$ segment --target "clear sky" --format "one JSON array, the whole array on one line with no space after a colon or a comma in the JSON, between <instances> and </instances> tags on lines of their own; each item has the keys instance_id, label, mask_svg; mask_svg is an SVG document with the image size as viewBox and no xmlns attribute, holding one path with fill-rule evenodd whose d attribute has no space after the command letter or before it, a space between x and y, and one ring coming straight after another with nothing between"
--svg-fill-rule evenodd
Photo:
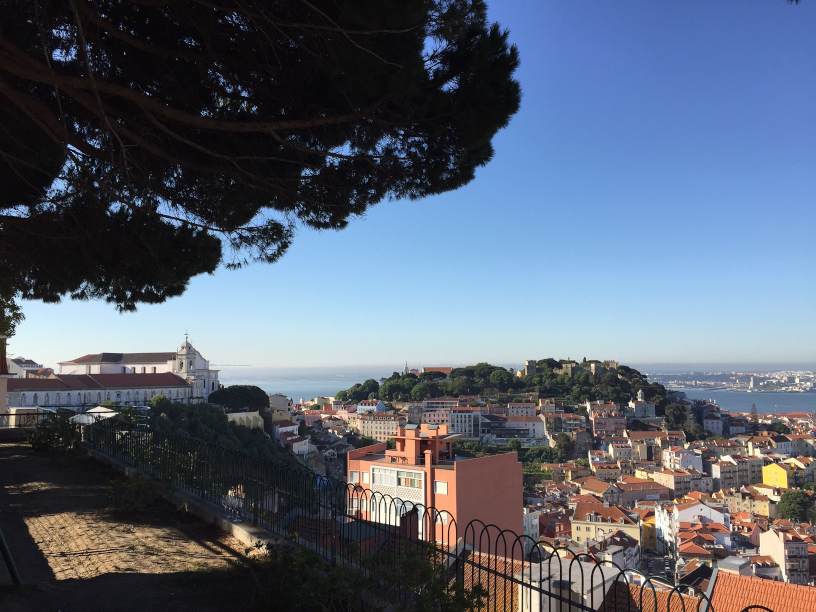
<instances>
[{"instance_id":1,"label":"clear sky","mask_svg":"<svg viewBox=\"0 0 816 612\"><path fill-rule=\"evenodd\" d=\"M491 0L489 15L509 30L521 53L522 110L495 140L495 158L465 189L419 202L384 202L340 233L303 231L280 263L193 279L185 296L123 316L102 302L25 303L26 319L9 349L48 365L94 351L173 351L188 329L192 341L212 363L294 367L381 364L443 365L473 362L518 363L530 357L615 358L624 363L685 362L816 362L816 2L666 1Z\"/></svg>"}]
</instances>

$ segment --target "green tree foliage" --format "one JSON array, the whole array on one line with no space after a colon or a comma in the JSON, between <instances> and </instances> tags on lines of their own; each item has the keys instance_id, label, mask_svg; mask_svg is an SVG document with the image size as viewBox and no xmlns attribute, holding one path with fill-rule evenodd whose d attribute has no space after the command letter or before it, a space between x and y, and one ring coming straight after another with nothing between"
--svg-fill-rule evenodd
<instances>
[{"instance_id":1,"label":"green tree foliage","mask_svg":"<svg viewBox=\"0 0 816 612\"><path fill-rule=\"evenodd\" d=\"M767 426L766 429L771 432L775 432L779 434L790 434L792 429L783 423L774 423Z\"/></svg>"},{"instance_id":2,"label":"green tree foliage","mask_svg":"<svg viewBox=\"0 0 816 612\"><path fill-rule=\"evenodd\" d=\"M803 522L812 520L814 513L814 498L806 491L797 490L783 493L779 502L777 514L779 518L789 519L796 521Z\"/></svg>"},{"instance_id":3,"label":"green tree foliage","mask_svg":"<svg viewBox=\"0 0 816 612\"><path fill-rule=\"evenodd\" d=\"M261 458L298 463L291 453L275 445L266 437L261 429L252 429L229 422L222 408L211 404L189 404L174 403L162 395L151 398L150 426L169 433L191 437L236 450L241 450Z\"/></svg>"},{"instance_id":4,"label":"green tree foliage","mask_svg":"<svg viewBox=\"0 0 816 612\"><path fill-rule=\"evenodd\" d=\"M568 435L562 432L557 434L555 438L555 449L558 454L559 462L566 461L573 458L575 450L575 444L573 439Z\"/></svg>"},{"instance_id":5,"label":"green tree foliage","mask_svg":"<svg viewBox=\"0 0 816 612\"><path fill-rule=\"evenodd\" d=\"M512 380L510 375L506 370L497 369L490 373L489 379L491 384L501 392L506 392L508 389Z\"/></svg>"},{"instance_id":6,"label":"green tree foliage","mask_svg":"<svg viewBox=\"0 0 816 612\"><path fill-rule=\"evenodd\" d=\"M664 423L668 429L679 430L686 424L687 410L684 406L678 403L672 403L667 406L665 410Z\"/></svg>"},{"instance_id":7,"label":"green tree foliage","mask_svg":"<svg viewBox=\"0 0 816 612\"><path fill-rule=\"evenodd\" d=\"M492 139L520 107L520 86L512 77L520 59L505 30L488 21L485 2L460 0L415 0L339 3L329 0L266 2L254 0L213 4L192 0L132 2L43 0L2 4L4 53L0 58L0 186L0 294L43 300L103 298L126 310L181 294L192 276L213 271L222 259L233 268L253 261L274 262L290 246L297 224L319 229L341 229L372 206L390 198L417 199L467 185L493 155Z\"/></svg>"},{"instance_id":8,"label":"green tree foliage","mask_svg":"<svg viewBox=\"0 0 816 612\"><path fill-rule=\"evenodd\" d=\"M514 452L521 453L522 445L520 441L516 439L508 441L507 448L510 452Z\"/></svg>"},{"instance_id":9,"label":"green tree foliage","mask_svg":"<svg viewBox=\"0 0 816 612\"><path fill-rule=\"evenodd\" d=\"M250 385L233 385L213 392L209 395L209 402L213 404L224 406L228 411L235 412L247 410L248 411L264 410L269 407L269 398L266 392L256 386Z\"/></svg>"},{"instance_id":10,"label":"green tree foliage","mask_svg":"<svg viewBox=\"0 0 816 612\"><path fill-rule=\"evenodd\" d=\"M379 397L380 383L373 379L369 379L361 384L355 384L349 389L338 392L335 397L341 401L347 401L358 402L372 398L375 399Z\"/></svg>"},{"instance_id":11,"label":"green tree foliage","mask_svg":"<svg viewBox=\"0 0 816 612\"><path fill-rule=\"evenodd\" d=\"M488 593L478 584L471 589L464 588L457 582L452 585L448 565L442 561L440 553L429 546L417 546L403 545L399 555L382 553L366 557L355 555L353 565L342 563L327 565L323 559L309 549L277 545L266 549L266 554L257 559L246 561L248 571L252 574L254 587L252 610L283 610L295 612L310 612L315 611L374 612L383 608L379 601L394 602L387 607L397 612L472 612L483 609Z\"/></svg>"},{"instance_id":12,"label":"green tree foliage","mask_svg":"<svg viewBox=\"0 0 816 612\"><path fill-rule=\"evenodd\" d=\"M379 443L376 439L367 436L363 436L358 438L354 448L361 448L373 445Z\"/></svg>"},{"instance_id":13,"label":"green tree foliage","mask_svg":"<svg viewBox=\"0 0 816 612\"><path fill-rule=\"evenodd\" d=\"M518 393L537 392L542 397L578 402L596 400L624 402L643 389L646 399L655 403L657 414L662 416L664 408L668 403L665 387L656 383L650 384L640 372L622 365L618 370L595 375L588 371L577 369L573 377L567 374L555 375L552 368L561 367L558 361L549 358L537 361L537 374L520 379L512 376L505 368L482 362L475 365L453 368L447 379L434 382L427 381L412 374L402 375L396 372L380 381L379 396L383 401L418 401L434 397L457 397L463 395L480 395L487 397L501 393ZM349 399L353 388L336 395L339 399Z\"/></svg>"}]
</instances>

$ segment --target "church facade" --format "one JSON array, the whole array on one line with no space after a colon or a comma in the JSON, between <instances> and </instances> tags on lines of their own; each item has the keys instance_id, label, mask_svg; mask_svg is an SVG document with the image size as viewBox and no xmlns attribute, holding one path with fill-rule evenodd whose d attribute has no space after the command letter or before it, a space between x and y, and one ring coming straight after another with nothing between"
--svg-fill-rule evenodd
<instances>
[{"instance_id":1,"label":"church facade","mask_svg":"<svg viewBox=\"0 0 816 612\"><path fill-rule=\"evenodd\" d=\"M8 404L12 407L35 406L60 406L76 408L84 406L97 405L103 401L117 401L126 405L143 405L156 395L164 395L172 400L187 403L202 403L208 400L210 393L218 389L218 370L211 369L208 361L185 339L179 350L173 352L151 353L105 353L93 354L59 363L59 372L46 379L21 378L9 381Z\"/></svg>"}]
</instances>

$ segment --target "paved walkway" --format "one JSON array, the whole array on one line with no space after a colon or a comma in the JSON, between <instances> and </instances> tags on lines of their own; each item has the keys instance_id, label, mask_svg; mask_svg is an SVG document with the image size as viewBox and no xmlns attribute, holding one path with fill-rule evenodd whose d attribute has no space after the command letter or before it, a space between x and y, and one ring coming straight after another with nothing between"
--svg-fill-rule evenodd
<instances>
[{"instance_id":1,"label":"paved walkway","mask_svg":"<svg viewBox=\"0 0 816 612\"><path fill-rule=\"evenodd\" d=\"M241 572L234 569L240 562L242 547L240 543L192 517L166 505L137 516L120 516L109 508L108 482L118 475L91 459L79 456L53 462L48 455L34 453L26 445L0 444L0 524L26 587L21 595L10 590L11 579L0 557L0 610L13 612L33 610L70 612L104 610L198 610L221 609L226 602L231 609L242 609L241 599L235 591L244 580L234 580Z\"/></svg>"}]
</instances>

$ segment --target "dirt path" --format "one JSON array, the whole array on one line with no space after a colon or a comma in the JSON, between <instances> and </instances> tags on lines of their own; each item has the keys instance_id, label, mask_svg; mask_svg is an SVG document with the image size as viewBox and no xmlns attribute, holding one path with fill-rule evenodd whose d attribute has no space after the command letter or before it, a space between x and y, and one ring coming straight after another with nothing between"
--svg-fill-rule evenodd
<instances>
[{"instance_id":1,"label":"dirt path","mask_svg":"<svg viewBox=\"0 0 816 612\"><path fill-rule=\"evenodd\" d=\"M0 610L11 612L34 611L73 612L119 610L178 610L243 609L251 596L251 578L241 571L242 545L214 528L166 504L136 516L120 516L109 507L108 482L118 475L92 459L84 457L68 458L55 462L47 455L34 453L25 445L1 444L0 449L0 524L26 587L21 595L10 590L11 580L0 557Z\"/></svg>"}]
</instances>

